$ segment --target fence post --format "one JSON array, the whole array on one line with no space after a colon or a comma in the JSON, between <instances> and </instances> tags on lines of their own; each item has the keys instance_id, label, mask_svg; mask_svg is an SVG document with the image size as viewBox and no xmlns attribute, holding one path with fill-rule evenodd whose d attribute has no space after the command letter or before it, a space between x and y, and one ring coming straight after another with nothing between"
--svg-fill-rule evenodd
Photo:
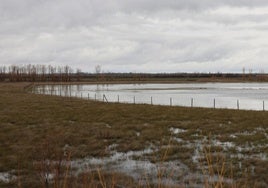
<instances>
[{"instance_id":1,"label":"fence post","mask_svg":"<svg viewBox=\"0 0 268 188\"><path fill-rule=\"evenodd\" d=\"M118 96L118 104L120 101L119 95L118 94L117 98Z\"/></svg>"},{"instance_id":2,"label":"fence post","mask_svg":"<svg viewBox=\"0 0 268 188\"><path fill-rule=\"evenodd\" d=\"M263 101L263 111L265 111L265 101Z\"/></svg>"},{"instance_id":3,"label":"fence post","mask_svg":"<svg viewBox=\"0 0 268 188\"><path fill-rule=\"evenodd\" d=\"M82 92L81 94L81 100L82 98Z\"/></svg>"},{"instance_id":4,"label":"fence post","mask_svg":"<svg viewBox=\"0 0 268 188\"><path fill-rule=\"evenodd\" d=\"M214 110L216 107L216 101L214 97Z\"/></svg>"},{"instance_id":5,"label":"fence post","mask_svg":"<svg viewBox=\"0 0 268 188\"><path fill-rule=\"evenodd\" d=\"M135 105L135 97L134 95L133 102Z\"/></svg>"},{"instance_id":6,"label":"fence post","mask_svg":"<svg viewBox=\"0 0 268 188\"><path fill-rule=\"evenodd\" d=\"M89 99L89 92L88 94L88 101Z\"/></svg>"},{"instance_id":7,"label":"fence post","mask_svg":"<svg viewBox=\"0 0 268 188\"><path fill-rule=\"evenodd\" d=\"M193 102L194 102L192 97L191 100L191 107L193 107Z\"/></svg>"},{"instance_id":8,"label":"fence post","mask_svg":"<svg viewBox=\"0 0 268 188\"><path fill-rule=\"evenodd\" d=\"M151 105L153 105L153 99L151 95Z\"/></svg>"},{"instance_id":9,"label":"fence post","mask_svg":"<svg viewBox=\"0 0 268 188\"><path fill-rule=\"evenodd\" d=\"M170 106L172 106L172 98L170 98Z\"/></svg>"},{"instance_id":10,"label":"fence post","mask_svg":"<svg viewBox=\"0 0 268 188\"><path fill-rule=\"evenodd\" d=\"M239 100L237 100L237 108L239 111Z\"/></svg>"},{"instance_id":11,"label":"fence post","mask_svg":"<svg viewBox=\"0 0 268 188\"><path fill-rule=\"evenodd\" d=\"M103 95L103 102L106 102L104 101L108 102L107 98L106 97L104 93Z\"/></svg>"}]
</instances>

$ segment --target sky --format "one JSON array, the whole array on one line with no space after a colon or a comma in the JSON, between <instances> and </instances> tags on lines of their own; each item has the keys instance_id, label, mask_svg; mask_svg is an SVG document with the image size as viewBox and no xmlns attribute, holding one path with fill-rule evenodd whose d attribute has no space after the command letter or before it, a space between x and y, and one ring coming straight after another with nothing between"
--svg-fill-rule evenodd
<instances>
[{"instance_id":1,"label":"sky","mask_svg":"<svg viewBox=\"0 0 268 188\"><path fill-rule=\"evenodd\" d=\"M154 73L159 72L163 73L186 72L236 72L241 73L244 67L246 71L261 72L268 72L268 0L263 0L0 0L0 65L15 65L36 64L60 66L68 65L76 69L78 68L85 72L94 72L97 65L101 66L102 72L145 72Z\"/></svg>"}]
</instances>

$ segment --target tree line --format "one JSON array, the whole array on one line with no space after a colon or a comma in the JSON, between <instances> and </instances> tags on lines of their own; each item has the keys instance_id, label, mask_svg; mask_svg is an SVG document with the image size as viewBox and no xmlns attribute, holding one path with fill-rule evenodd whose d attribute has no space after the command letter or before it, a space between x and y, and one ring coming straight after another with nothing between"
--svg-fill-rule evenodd
<instances>
[{"instance_id":1,"label":"tree line","mask_svg":"<svg viewBox=\"0 0 268 188\"><path fill-rule=\"evenodd\" d=\"M245 72L241 73L151 73L153 74L147 73L106 73L101 71L101 66L97 65L95 68L95 73L85 73L78 69L75 70L69 66L34 65L30 64L25 65L20 65L0 66L0 81L21 82L61 82L84 81L117 81L119 80L140 81L164 79L169 79L174 80L179 79L183 80L200 79L207 79L208 81L213 80L222 79L226 80L231 79L243 80L262 81L268 81L268 74L263 73L250 73L246 74Z\"/></svg>"},{"instance_id":2,"label":"tree line","mask_svg":"<svg viewBox=\"0 0 268 188\"><path fill-rule=\"evenodd\" d=\"M76 80L79 81L81 76L81 72L78 68L75 72L71 67L67 66L62 66L40 65L36 65L28 64L26 65L20 65L0 66L0 81L9 81L13 82L28 81L32 82L43 81L49 81L58 82L56 81L65 82L72 81Z\"/></svg>"}]
</instances>

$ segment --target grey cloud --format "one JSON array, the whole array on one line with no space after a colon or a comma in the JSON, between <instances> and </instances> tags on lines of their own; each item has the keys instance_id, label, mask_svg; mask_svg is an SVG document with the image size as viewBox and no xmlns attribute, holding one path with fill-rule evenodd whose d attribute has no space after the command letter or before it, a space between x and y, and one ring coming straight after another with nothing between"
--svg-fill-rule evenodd
<instances>
[{"instance_id":1,"label":"grey cloud","mask_svg":"<svg viewBox=\"0 0 268 188\"><path fill-rule=\"evenodd\" d=\"M268 58L267 47L268 43L267 36L268 18L267 20L268 0L239 0L235 1L227 0L164 0L116 0L112 1L94 0L79 0L75 1L67 0L1 0L0 5L0 58L2 64L20 64L31 63L54 64L66 64L82 68L86 71L93 71L96 64L102 65L103 69L109 71L171 72L175 71L216 71L220 70L233 71L239 71L245 66L268 68L264 59Z\"/></svg>"}]
</instances>

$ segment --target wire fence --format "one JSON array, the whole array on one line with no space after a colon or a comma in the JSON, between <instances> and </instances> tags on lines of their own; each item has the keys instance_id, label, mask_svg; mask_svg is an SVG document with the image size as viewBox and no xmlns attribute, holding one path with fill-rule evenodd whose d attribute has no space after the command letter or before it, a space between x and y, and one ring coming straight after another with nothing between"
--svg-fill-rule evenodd
<instances>
[{"instance_id":1,"label":"wire fence","mask_svg":"<svg viewBox=\"0 0 268 188\"><path fill-rule=\"evenodd\" d=\"M146 98L144 97L138 99L137 96L129 97L130 96L124 98L128 98L123 100L120 95L117 95L112 97L111 95L107 96L106 94L102 93L97 93L91 92L93 93L79 92L66 91L58 90L50 90L44 89L46 90L33 90L33 93L49 95L55 95L63 97L72 98L74 97L77 98L106 102L120 103L137 104L163 105L170 106L176 106L197 107L201 107L219 109L227 108L228 109L247 110L251 110L266 111L266 104L265 100L259 100L257 105L254 105L259 107L255 108L245 107L240 107L246 103L241 103L241 102L238 98L237 100L232 102L232 107L228 106L224 106L217 103L218 102L216 98L212 98L210 102L209 100L206 105L198 105L198 99L197 99L193 97L189 97L188 102L184 100L184 104L180 103L170 96L169 99L164 101L170 101L165 103L163 101L159 102L157 98L152 96ZM230 100L229 103L231 103Z\"/></svg>"}]
</instances>

